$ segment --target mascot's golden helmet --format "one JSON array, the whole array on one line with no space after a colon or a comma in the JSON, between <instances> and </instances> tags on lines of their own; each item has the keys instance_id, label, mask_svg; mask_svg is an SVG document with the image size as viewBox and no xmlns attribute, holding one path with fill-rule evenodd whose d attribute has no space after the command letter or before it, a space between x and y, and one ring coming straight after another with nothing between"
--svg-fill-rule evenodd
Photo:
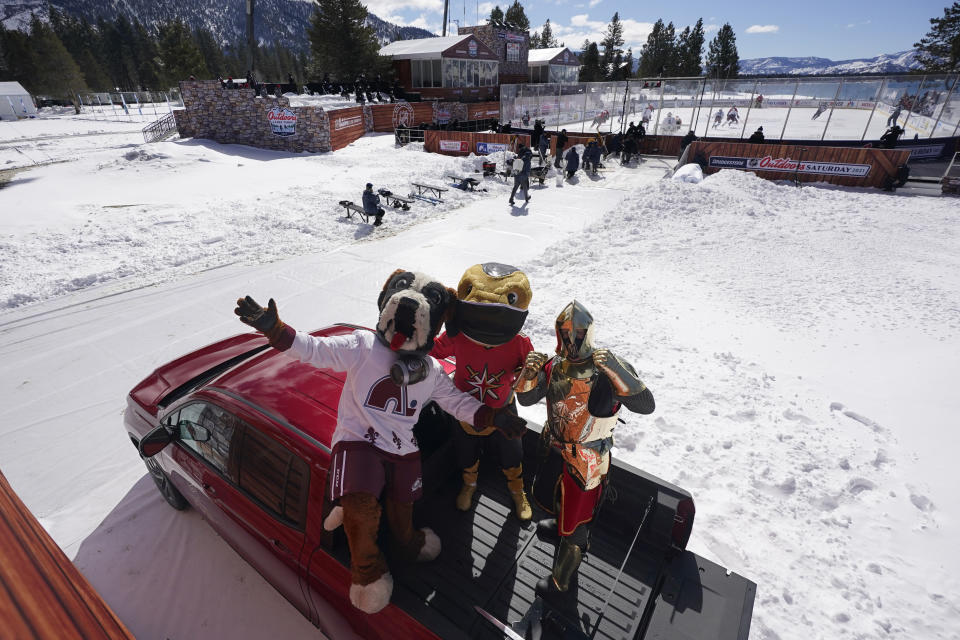
<instances>
[{"instance_id":1,"label":"mascot's golden helmet","mask_svg":"<svg viewBox=\"0 0 960 640\"><path fill-rule=\"evenodd\" d=\"M519 333L525 321L532 296L530 284L525 274L514 266L492 262L472 266L465 271L459 283L457 293L458 302L453 321L447 323L447 333L454 336L461 331L473 341L488 346L497 346L507 343Z\"/></svg>"},{"instance_id":2,"label":"mascot's golden helmet","mask_svg":"<svg viewBox=\"0 0 960 640\"><path fill-rule=\"evenodd\" d=\"M569 360L576 362L590 358L594 350L593 341L593 325L594 321L591 313L578 301L574 300L561 311L556 320L557 354Z\"/></svg>"}]
</instances>

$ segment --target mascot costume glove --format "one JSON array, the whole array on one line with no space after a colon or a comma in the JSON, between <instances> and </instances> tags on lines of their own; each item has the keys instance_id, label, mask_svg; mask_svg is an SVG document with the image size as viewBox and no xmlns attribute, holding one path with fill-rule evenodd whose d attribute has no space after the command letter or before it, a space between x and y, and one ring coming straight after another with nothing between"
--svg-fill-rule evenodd
<instances>
[{"instance_id":1,"label":"mascot costume glove","mask_svg":"<svg viewBox=\"0 0 960 640\"><path fill-rule=\"evenodd\" d=\"M351 585L349 595L352 605L371 615L389 605L394 582L377 540L383 513L390 529L393 557L428 562L440 553L440 539L428 528L416 529L413 524L413 503L422 493L420 454L414 431L421 410L432 401L460 421L474 421L479 418L509 430L514 426L487 414L483 403L456 388L437 359L427 356L456 294L425 274L398 269L388 279L378 297L379 318L374 332L362 329L328 336L315 336L297 331L280 321L274 299L264 309L249 296L239 299L235 311L242 321L263 333L274 347L311 366L347 373L338 406L336 428L331 438L331 464L326 505L336 504L323 520L327 529L342 525L350 550ZM403 375L393 375L392 369L403 361Z\"/></svg>"},{"instance_id":2,"label":"mascot costume glove","mask_svg":"<svg viewBox=\"0 0 960 640\"><path fill-rule=\"evenodd\" d=\"M280 350L286 350L291 345L283 339L288 338L292 343L293 331L287 331L287 326L279 319L277 306L273 298L269 299L268 308L262 308L251 296L246 296L237 300L237 306L234 311L241 321L255 329L266 336L272 346Z\"/></svg>"}]
</instances>

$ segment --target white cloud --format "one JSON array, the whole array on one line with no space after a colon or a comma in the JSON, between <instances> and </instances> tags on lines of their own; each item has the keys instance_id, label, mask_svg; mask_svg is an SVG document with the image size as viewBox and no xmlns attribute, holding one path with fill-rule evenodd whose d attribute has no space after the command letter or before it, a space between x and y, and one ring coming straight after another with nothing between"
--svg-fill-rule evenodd
<instances>
[{"instance_id":1,"label":"white cloud","mask_svg":"<svg viewBox=\"0 0 960 640\"><path fill-rule=\"evenodd\" d=\"M563 40L570 48L579 48L585 39L599 43L608 25L608 21L591 20L588 14L578 14L571 17L568 25L552 23L554 34L558 40ZM653 23L641 22L631 19L622 19L620 23L623 27L624 49L631 48L636 58L652 29Z\"/></svg>"},{"instance_id":2,"label":"white cloud","mask_svg":"<svg viewBox=\"0 0 960 640\"><path fill-rule=\"evenodd\" d=\"M719 31L720 25L714 23L704 25L704 30L705 34L714 32Z\"/></svg>"},{"instance_id":3,"label":"white cloud","mask_svg":"<svg viewBox=\"0 0 960 640\"><path fill-rule=\"evenodd\" d=\"M402 11L407 10L416 10L426 12L430 12L439 11L442 16L443 4L443 0L367 0L366 5L368 11L382 18L385 15L396 15Z\"/></svg>"},{"instance_id":4,"label":"white cloud","mask_svg":"<svg viewBox=\"0 0 960 640\"><path fill-rule=\"evenodd\" d=\"M589 0L588 7L592 8L596 6L602 2L602 0Z\"/></svg>"},{"instance_id":5,"label":"white cloud","mask_svg":"<svg viewBox=\"0 0 960 640\"><path fill-rule=\"evenodd\" d=\"M779 31L779 25L752 25L746 29L746 33L754 34L755 33L775 33Z\"/></svg>"}]
</instances>

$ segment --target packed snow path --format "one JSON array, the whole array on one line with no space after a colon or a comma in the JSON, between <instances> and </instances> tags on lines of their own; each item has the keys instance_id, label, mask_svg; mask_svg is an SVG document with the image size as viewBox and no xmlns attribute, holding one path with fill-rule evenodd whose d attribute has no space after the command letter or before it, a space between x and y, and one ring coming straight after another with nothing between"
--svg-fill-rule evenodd
<instances>
[{"instance_id":1,"label":"packed snow path","mask_svg":"<svg viewBox=\"0 0 960 640\"><path fill-rule=\"evenodd\" d=\"M373 136L335 154L296 157L187 141L141 146L20 174L26 180L0 191L0 205L29 195L24 216L2 222L2 240L28 260L27 244L53 267L30 289L28 269L4 262L3 286L32 296L0 313L0 387L6 410L0 429L0 466L18 493L139 638L310 636L315 630L204 524L196 513L175 513L159 497L122 428L123 397L152 368L199 346L246 329L231 314L236 296L276 297L283 320L303 330L341 321L369 325L375 317L375 297L387 275L396 267L424 269L453 286L470 263L497 260L524 267L535 289L526 330L541 351L552 350L555 313L575 296L597 317L597 341L634 363L658 400L651 417L626 414L617 434L617 456L692 491L699 508L690 547L759 583L752 638L956 638L960 632L956 554L960 511L952 477L960 369L960 248L955 201L843 189L780 186L743 173L723 172L697 185L659 179L665 167L652 160L642 169L613 169L601 180L534 189L527 207L507 206L508 186L488 179L489 193L449 192L447 205L418 204L407 214L390 211L380 230L342 221L334 203L338 193L357 200L364 180L392 187L412 178L439 183L446 172L468 170L470 161L393 148L390 138ZM90 236L134 266L70 288L47 284L61 272L77 269L77 278L97 270L96 252L64 240L87 224L82 203L98 203ZM102 204L125 204L158 179L163 182L140 207L102 209ZM161 205L175 216L176 224L145 224ZM524 413L542 419L542 406ZM74 194L55 188L68 180Z\"/></svg>"}]
</instances>

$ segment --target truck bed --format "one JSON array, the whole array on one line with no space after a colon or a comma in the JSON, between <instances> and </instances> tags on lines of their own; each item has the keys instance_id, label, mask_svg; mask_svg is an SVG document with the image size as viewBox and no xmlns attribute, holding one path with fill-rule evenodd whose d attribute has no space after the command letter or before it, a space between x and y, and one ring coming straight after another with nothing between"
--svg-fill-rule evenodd
<instances>
[{"instance_id":1,"label":"truck bed","mask_svg":"<svg viewBox=\"0 0 960 640\"><path fill-rule=\"evenodd\" d=\"M540 637L624 639L654 638L691 639L709 638L747 640L755 591L754 583L688 551L671 551L664 546L663 529L672 526L671 499L687 493L617 461L611 469L611 482L620 497L606 504L593 528L591 546L560 610L536 598L534 585L551 571L554 545L536 536L536 521L550 516L533 502L534 520L522 524L512 513L512 504L502 472L488 455L482 458L474 510L464 513L453 506L461 483L449 443L439 438L432 449L421 437L425 497L416 504L415 524L432 528L442 540L442 554L431 563L401 565L391 563L395 584L392 601L444 640L475 638L497 640L505 636L475 611L475 604L509 625L526 617L544 620ZM651 496L655 503L618 582L617 576ZM530 486L537 462L529 454L524 462L526 486ZM344 539L335 545L334 553L345 565L349 560ZM525 452L535 451L537 434L528 433ZM536 637L516 624L521 636ZM602 611L602 622L593 634Z\"/></svg>"}]
</instances>

